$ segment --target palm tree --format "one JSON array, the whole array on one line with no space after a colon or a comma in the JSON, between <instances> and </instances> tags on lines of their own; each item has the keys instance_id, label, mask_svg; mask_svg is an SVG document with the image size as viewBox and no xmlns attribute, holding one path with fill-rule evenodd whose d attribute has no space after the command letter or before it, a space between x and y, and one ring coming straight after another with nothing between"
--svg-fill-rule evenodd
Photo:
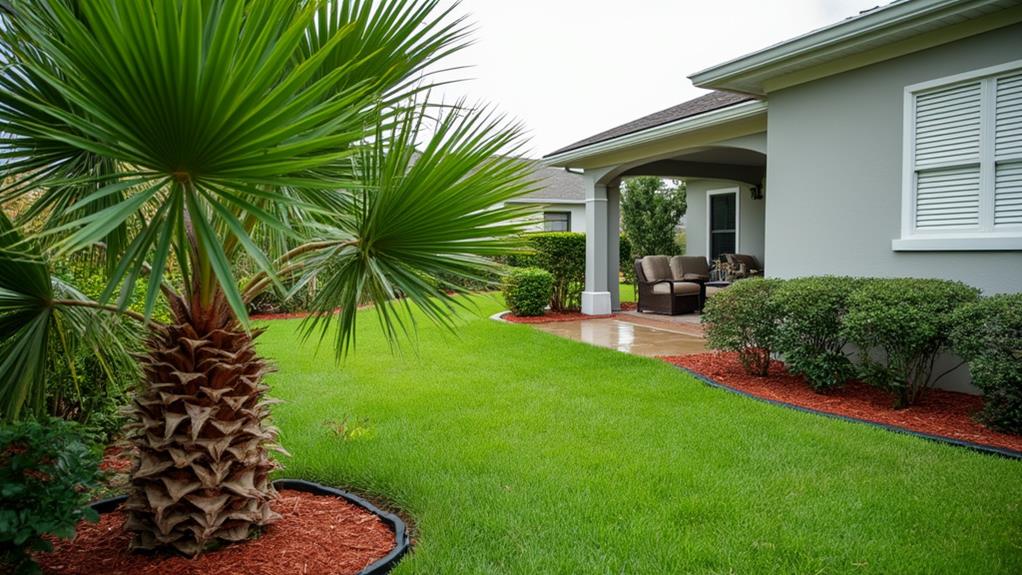
<instances>
[{"instance_id":1,"label":"palm tree","mask_svg":"<svg viewBox=\"0 0 1022 575\"><path fill-rule=\"evenodd\" d=\"M440 61L466 44L466 25L432 0L321 0L45 1L9 1L0 26L4 66L0 78L0 153L5 171L0 207L27 204L12 220L0 214L0 406L8 419L41 407L48 340L57 329L101 339L106 314L130 318L148 328L147 351L141 359L146 384L134 400L133 440L140 453L126 510L136 549L172 548L193 555L217 542L240 541L277 518L269 504L275 494L267 477L277 464L266 454L276 443L263 377L273 368L256 351L245 304L264 290L303 285L315 278L319 287L306 333L334 334L339 356L352 346L358 305L374 304L386 334L395 338L412 327L402 309L414 305L433 320L451 326L452 311L464 303L452 278L479 278L494 270L488 257L508 251L521 212L503 202L529 190L525 165L513 158L522 144L519 128L485 108L435 105L428 96ZM93 300L51 276L48 264L60 257L100 249L108 280L104 294ZM142 312L127 311L127 292L139 280L148 285ZM172 317L164 326L151 318L158 297L168 301ZM231 265L244 256L258 271L242 279Z\"/></svg>"}]
</instances>

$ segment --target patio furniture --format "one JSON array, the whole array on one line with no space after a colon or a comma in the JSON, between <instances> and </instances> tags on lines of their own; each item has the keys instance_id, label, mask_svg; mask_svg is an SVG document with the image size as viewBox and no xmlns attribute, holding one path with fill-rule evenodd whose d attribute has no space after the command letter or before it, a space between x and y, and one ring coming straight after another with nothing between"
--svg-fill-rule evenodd
<instances>
[{"instance_id":1,"label":"patio furniture","mask_svg":"<svg viewBox=\"0 0 1022 575\"><path fill-rule=\"evenodd\" d=\"M731 281L744 278L762 276L763 272L762 267L754 256L745 254L723 254L730 268L730 276L724 279Z\"/></svg>"},{"instance_id":2,"label":"patio furniture","mask_svg":"<svg viewBox=\"0 0 1022 575\"><path fill-rule=\"evenodd\" d=\"M692 312L702 308L702 290L699 283L674 279L671 271L670 260L667 256L648 256L634 261L638 293L637 310L670 315L676 315Z\"/></svg>"},{"instance_id":3,"label":"patio furniture","mask_svg":"<svg viewBox=\"0 0 1022 575\"><path fill-rule=\"evenodd\" d=\"M670 264L672 276L675 280L687 281L700 284L700 311L706 299L706 294L705 283L711 279L710 274L710 268L706 258L702 256L674 256L670 258Z\"/></svg>"}]
</instances>

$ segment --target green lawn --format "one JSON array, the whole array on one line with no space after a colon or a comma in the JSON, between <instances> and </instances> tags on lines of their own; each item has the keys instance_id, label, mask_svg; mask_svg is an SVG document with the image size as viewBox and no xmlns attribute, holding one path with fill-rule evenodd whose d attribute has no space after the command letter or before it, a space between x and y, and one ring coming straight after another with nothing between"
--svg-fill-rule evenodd
<instances>
[{"instance_id":1,"label":"green lawn","mask_svg":"<svg viewBox=\"0 0 1022 575\"><path fill-rule=\"evenodd\" d=\"M363 312L356 354L338 367L328 346L296 345L298 320L271 322L260 349L278 361L279 373L271 377L274 395L287 401L274 410L284 444L291 453L285 474L350 488L386 500L416 521L417 545L395 573L608 573L1022 573L1022 464L872 428L778 408L707 387L668 365L568 341L523 326L473 319L454 337L423 322L418 343L392 358L370 311ZM330 427L345 419L369 423L348 439ZM502 309L496 300L479 299L483 316Z\"/></svg>"},{"instance_id":2,"label":"green lawn","mask_svg":"<svg viewBox=\"0 0 1022 575\"><path fill-rule=\"evenodd\" d=\"M631 284L620 283L619 288L620 302L635 302L637 298L637 294L634 286Z\"/></svg>"}]
</instances>

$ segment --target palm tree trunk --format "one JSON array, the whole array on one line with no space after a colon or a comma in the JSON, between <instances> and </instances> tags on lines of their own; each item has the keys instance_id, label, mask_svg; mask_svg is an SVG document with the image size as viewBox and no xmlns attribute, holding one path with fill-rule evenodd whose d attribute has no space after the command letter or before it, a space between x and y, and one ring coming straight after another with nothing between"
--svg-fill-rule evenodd
<instances>
[{"instance_id":1,"label":"palm tree trunk","mask_svg":"<svg viewBox=\"0 0 1022 575\"><path fill-rule=\"evenodd\" d=\"M268 457L267 450L276 446L277 430L268 424L270 401L265 399L264 375L273 370L254 350L255 333L246 333L219 295L210 306L185 305L182 299L172 302L173 323L154 332L142 361L146 375L146 385L133 404L132 440L139 450L139 460L132 474L132 491L125 506L128 518L125 527L134 533L132 548L145 550L171 548L192 556L217 543L239 541L250 537L255 530L280 518L269 506L276 495L268 475L278 465Z\"/></svg>"}]
</instances>

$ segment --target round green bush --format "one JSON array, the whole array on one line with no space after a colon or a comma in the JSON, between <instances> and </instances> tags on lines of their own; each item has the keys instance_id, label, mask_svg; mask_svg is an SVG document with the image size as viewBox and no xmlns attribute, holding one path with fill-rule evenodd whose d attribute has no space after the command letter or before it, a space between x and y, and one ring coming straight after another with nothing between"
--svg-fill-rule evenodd
<instances>
[{"instance_id":1,"label":"round green bush","mask_svg":"<svg viewBox=\"0 0 1022 575\"><path fill-rule=\"evenodd\" d=\"M773 295L782 282L776 279L748 278L737 282L710 298L705 306L701 320L706 326L706 338L708 346L714 349L738 352L741 363L747 372L753 375L764 376L768 374L771 355L776 348L779 336L779 327L783 318L782 310Z\"/></svg>"},{"instance_id":2,"label":"round green bush","mask_svg":"<svg viewBox=\"0 0 1022 575\"><path fill-rule=\"evenodd\" d=\"M506 302L514 315L521 316L542 316L550 299L553 287L553 278L549 272L538 268L509 268L503 282L503 294Z\"/></svg>"},{"instance_id":3,"label":"round green bush","mask_svg":"<svg viewBox=\"0 0 1022 575\"><path fill-rule=\"evenodd\" d=\"M977 301L979 291L960 282L932 279L897 278L864 280L849 296L849 306L841 327L841 335L861 350L860 376L868 383L891 391L897 395L896 407L905 407L914 403L926 389L934 383L931 379L935 359L949 348L948 335L953 324L952 314L961 306Z\"/></svg>"},{"instance_id":4,"label":"round green bush","mask_svg":"<svg viewBox=\"0 0 1022 575\"><path fill-rule=\"evenodd\" d=\"M780 325L777 349L783 355L785 364L792 373L803 375L811 386L817 391L824 391L842 385L855 374L854 365L845 350L847 341L841 334L841 325L847 311L849 296L862 281L857 278L825 276L798 278L785 281L776 289L775 298L784 319Z\"/></svg>"},{"instance_id":5,"label":"round green bush","mask_svg":"<svg viewBox=\"0 0 1022 575\"><path fill-rule=\"evenodd\" d=\"M983 421L994 428L1011 433L1022 434L1022 294L1006 294L993 296L962 307L955 312L952 322L951 338L954 351L969 364L973 383L984 392L985 404L980 416Z\"/></svg>"}]
</instances>

